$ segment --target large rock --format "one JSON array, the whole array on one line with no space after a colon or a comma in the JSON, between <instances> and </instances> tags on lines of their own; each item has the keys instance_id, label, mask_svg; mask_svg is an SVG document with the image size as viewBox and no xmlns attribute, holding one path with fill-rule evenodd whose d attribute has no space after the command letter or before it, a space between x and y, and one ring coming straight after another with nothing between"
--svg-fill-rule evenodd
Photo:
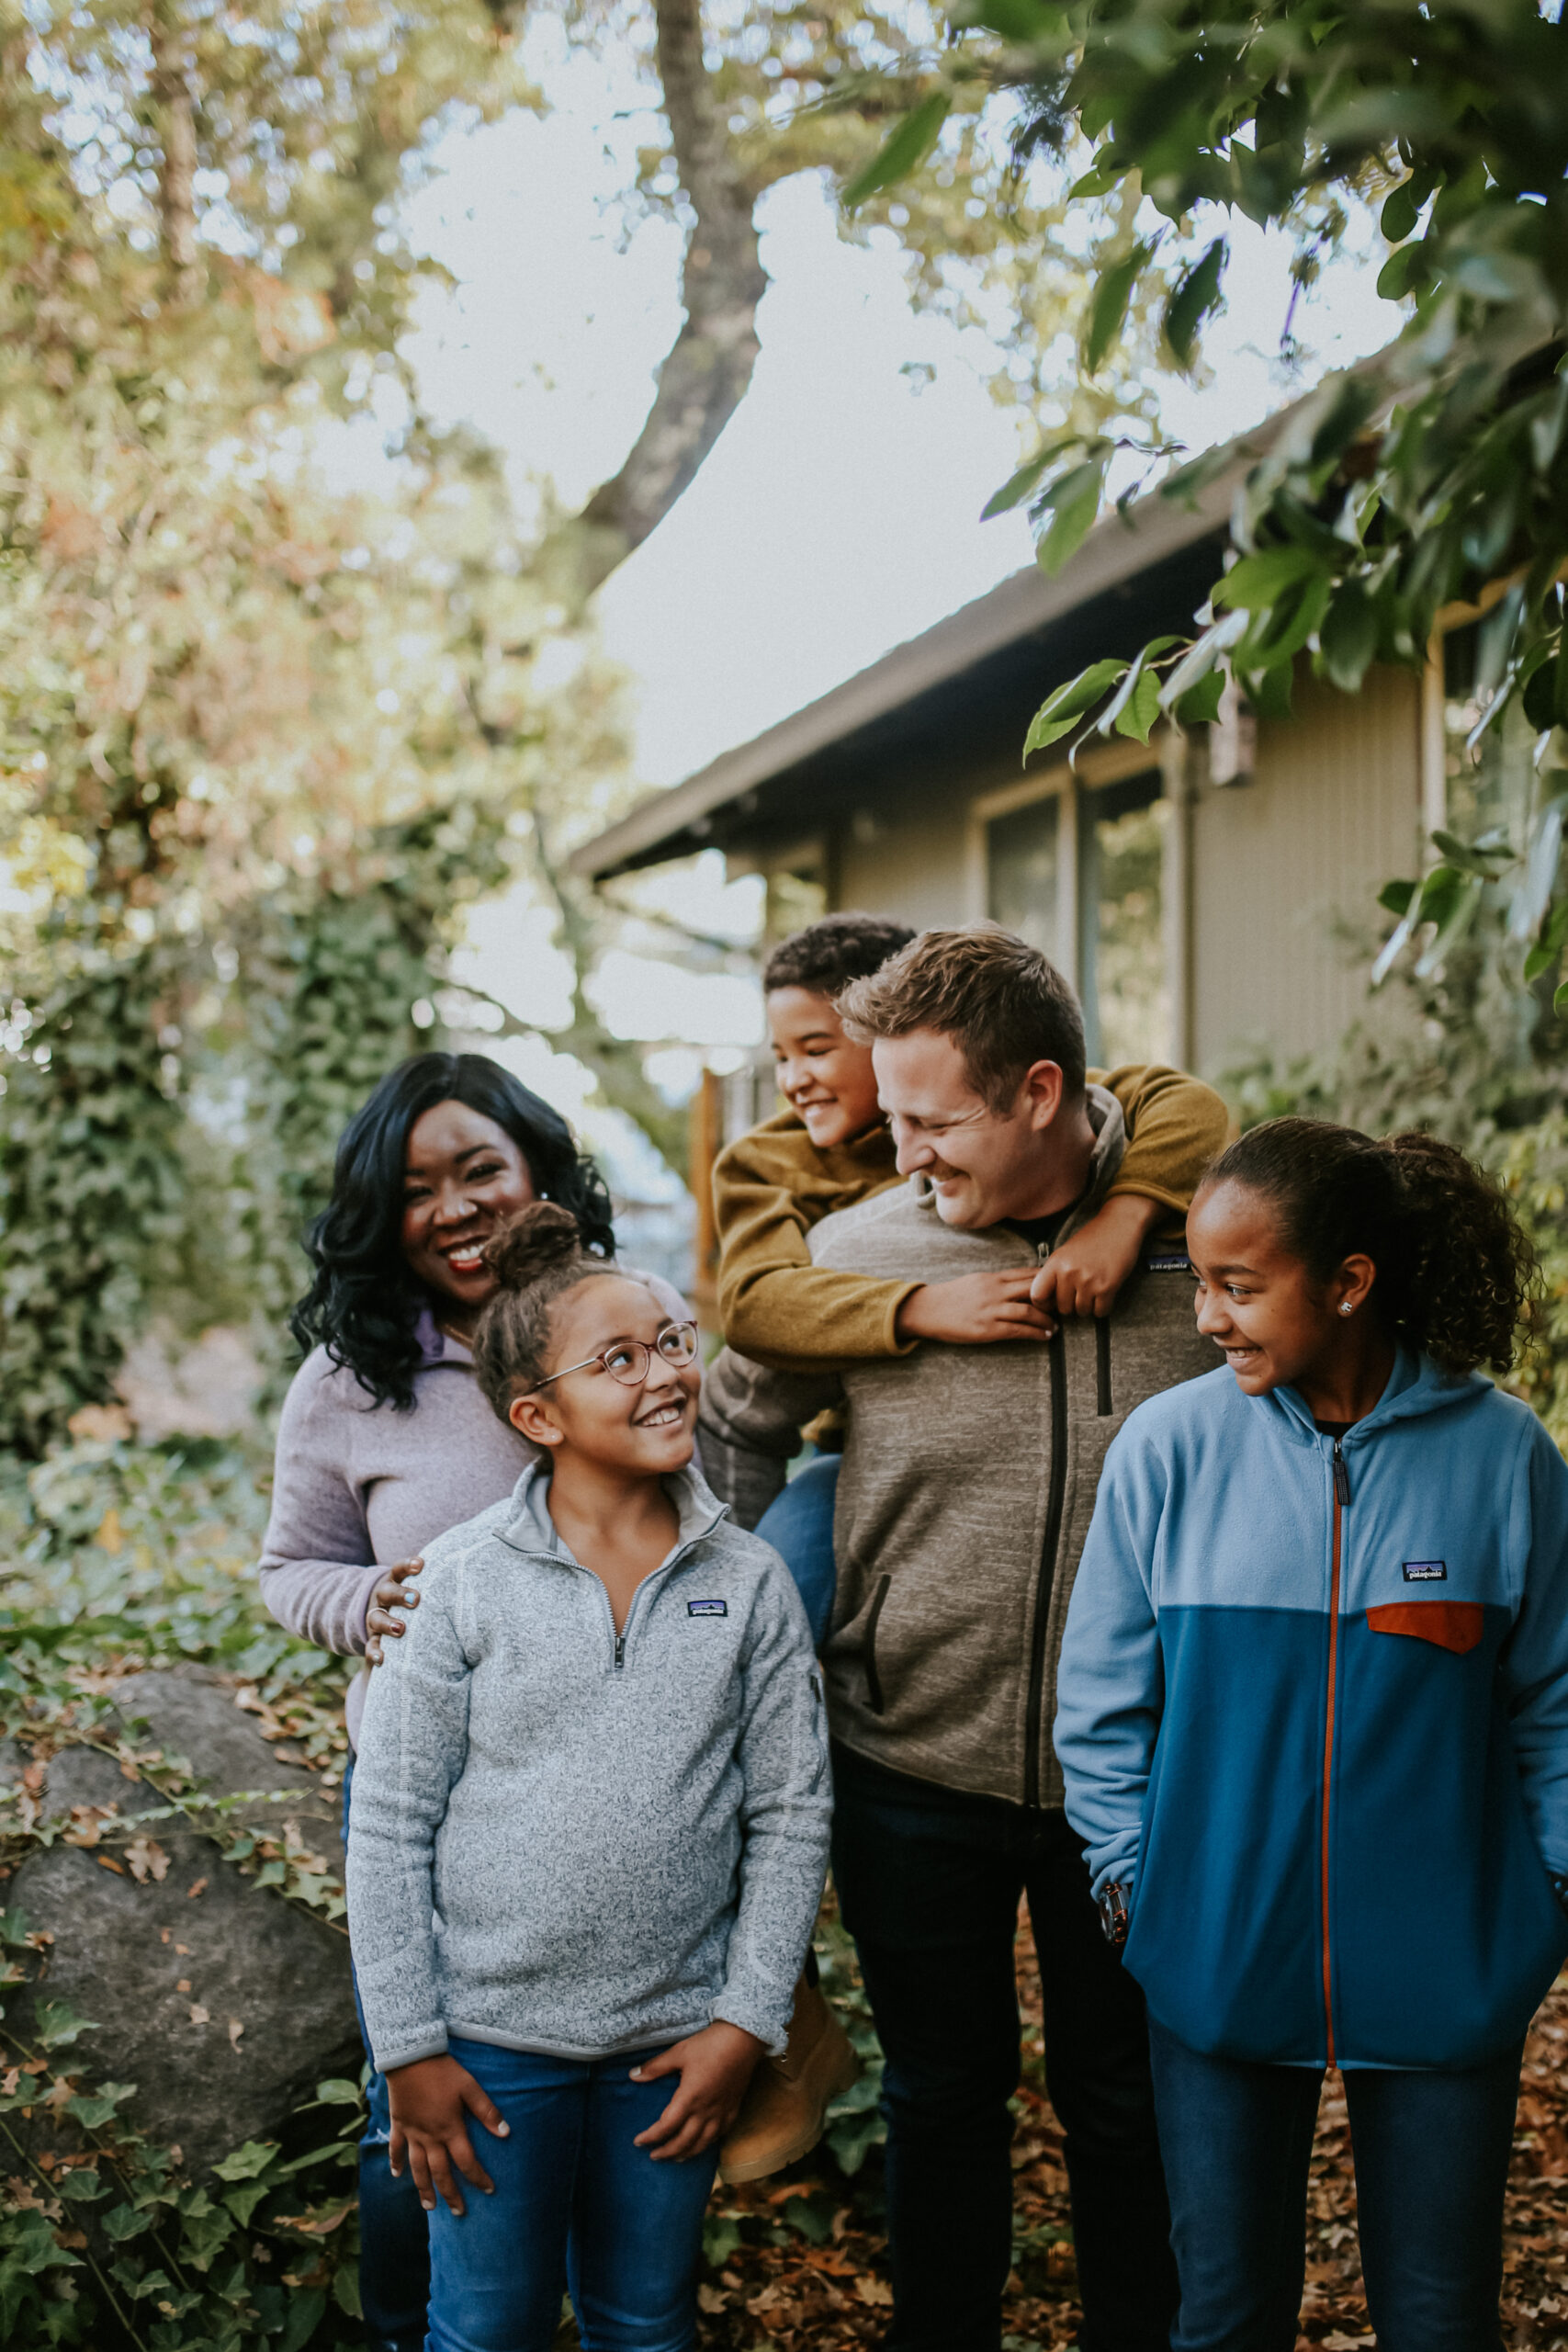
<instances>
[{"instance_id":1,"label":"large rock","mask_svg":"<svg viewBox=\"0 0 1568 2352\"><path fill-rule=\"evenodd\" d=\"M34 1854L13 1878L7 1898L55 1939L31 1997L66 2001L94 2025L60 2060L93 2077L138 2085L126 2114L154 2143L177 2144L194 2171L252 2139L271 2138L322 2076L356 2073L361 2058L351 1995L348 1942L343 1931L242 1875L211 1838L175 1816L147 1830L169 1860L164 1877L141 1882L101 1866L97 1850L60 1844ZM287 1790L289 1802L238 1807L242 1820L280 1837L286 1821L297 1822L309 1848L335 1857L336 1809L313 1773L278 1759L226 1681L192 1668L128 1678L116 1694L123 1720L146 1719L135 1740L186 1758L210 1794ZM130 1782L111 1757L73 1746L51 1760L41 1803L51 1816L85 1805L132 1814L160 1802L146 1781Z\"/></svg>"}]
</instances>

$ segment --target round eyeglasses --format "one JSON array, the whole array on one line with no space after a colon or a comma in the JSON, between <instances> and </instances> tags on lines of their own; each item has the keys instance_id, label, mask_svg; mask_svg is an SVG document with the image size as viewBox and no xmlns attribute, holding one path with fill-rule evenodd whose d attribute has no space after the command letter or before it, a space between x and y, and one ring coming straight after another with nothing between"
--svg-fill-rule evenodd
<instances>
[{"instance_id":1,"label":"round eyeglasses","mask_svg":"<svg viewBox=\"0 0 1568 2352\"><path fill-rule=\"evenodd\" d=\"M646 1382L655 1351L663 1362L681 1369L692 1363L697 1355L698 1328L694 1322L685 1321L664 1326L652 1344L634 1341L620 1341L597 1355L546 1377L530 1395L573 1372L599 1367L622 1385L635 1387Z\"/></svg>"}]
</instances>

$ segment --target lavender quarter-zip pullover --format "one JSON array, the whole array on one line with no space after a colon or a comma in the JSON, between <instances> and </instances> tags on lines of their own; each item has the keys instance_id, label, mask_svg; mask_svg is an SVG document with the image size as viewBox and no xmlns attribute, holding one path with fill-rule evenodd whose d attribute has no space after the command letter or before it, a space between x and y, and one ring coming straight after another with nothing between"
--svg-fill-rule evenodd
<instances>
[{"instance_id":1,"label":"lavender quarter-zip pullover","mask_svg":"<svg viewBox=\"0 0 1568 2352\"><path fill-rule=\"evenodd\" d=\"M297 1635L337 1655L362 1656L366 1641L366 1613L383 1569L423 1552L434 1538L511 1495L536 1453L493 1410L478 1385L469 1349L441 1331L428 1308L415 1328L422 1352L411 1409L376 1403L349 1368L333 1363L325 1348L314 1349L296 1374L285 1400L278 1429L272 1507L259 1571L262 1595L272 1614ZM692 1312L679 1293L660 1278L626 1269L629 1278L645 1282L672 1319L687 1319ZM367 1677L363 1672L348 1692L346 1717L350 1742L356 1745Z\"/></svg>"}]
</instances>

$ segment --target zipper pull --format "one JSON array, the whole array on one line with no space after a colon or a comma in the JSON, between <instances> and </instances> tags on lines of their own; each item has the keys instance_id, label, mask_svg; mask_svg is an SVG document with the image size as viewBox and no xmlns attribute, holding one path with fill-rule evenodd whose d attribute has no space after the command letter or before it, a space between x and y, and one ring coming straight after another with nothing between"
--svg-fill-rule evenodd
<instances>
[{"instance_id":1,"label":"zipper pull","mask_svg":"<svg viewBox=\"0 0 1568 2352\"><path fill-rule=\"evenodd\" d=\"M1333 1476L1336 1498L1341 1507L1348 1506L1350 1499L1350 1490L1348 1469L1344 1460L1340 1441L1337 1437L1333 1444Z\"/></svg>"},{"instance_id":2,"label":"zipper pull","mask_svg":"<svg viewBox=\"0 0 1568 2352\"><path fill-rule=\"evenodd\" d=\"M615 1636L614 1664L616 1670L620 1670L624 1666L626 1637L624 1633L618 1633Z\"/></svg>"}]
</instances>

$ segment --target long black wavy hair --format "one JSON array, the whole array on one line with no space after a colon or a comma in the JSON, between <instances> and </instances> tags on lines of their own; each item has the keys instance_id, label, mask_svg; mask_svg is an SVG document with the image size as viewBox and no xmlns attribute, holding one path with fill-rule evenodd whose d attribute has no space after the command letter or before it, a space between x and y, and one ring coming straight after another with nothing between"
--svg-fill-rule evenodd
<instances>
[{"instance_id":1,"label":"long black wavy hair","mask_svg":"<svg viewBox=\"0 0 1568 2352\"><path fill-rule=\"evenodd\" d=\"M290 1329L302 1351L324 1344L333 1361L349 1369L373 1399L404 1411L412 1406L420 1351L413 1331L428 1296L403 1258L400 1240L407 1143L412 1128L424 1112L454 1099L502 1126L524 1154L536 1193L571 1211L586 1246L613 1256L615 1247L610 1194L597 1166L581 1152L561 1115L487 1056L429 1053L412 1056L384 1077L346 1128L337 1147L332 1201L310 1228L303 1244L316 1269L311 1286L290 1315Z\"/></svg>"}]
</instances>

